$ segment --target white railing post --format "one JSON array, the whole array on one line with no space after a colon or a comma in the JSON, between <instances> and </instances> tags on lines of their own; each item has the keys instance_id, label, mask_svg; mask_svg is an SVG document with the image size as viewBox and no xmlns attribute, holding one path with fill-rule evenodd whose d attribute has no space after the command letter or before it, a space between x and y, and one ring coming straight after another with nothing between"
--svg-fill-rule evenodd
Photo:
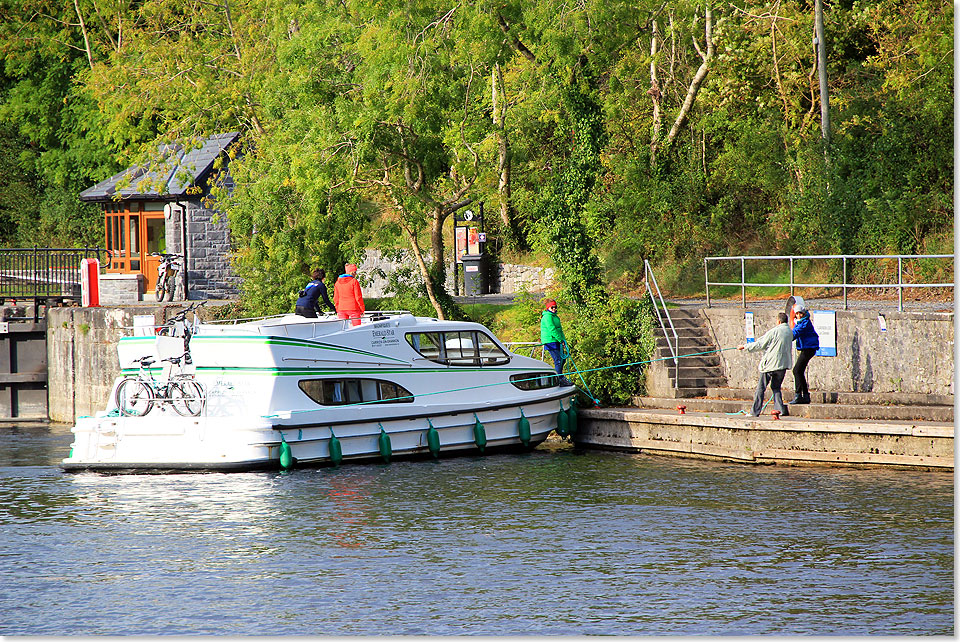
<instances>
[{"instance_id":1,"label":"white railing post","mask_svg":"<svg viewBox=\"0 0 960 642\"><path fill-rule=\"evenodd\" d=\"M706 298L706 302L707 308L710 308L709 280L708 277L708 260L705 256L704 261L704 272L705 282Z\"/></svg>"},{"instance_id":2,"label":"white railing post","mask_svg":"<svg viewBox=\"0 0 960 642\"><path fill-rule=\"evenodd\" d=\"M741 268L741 298L742 308L745 308L745 259L742 255L740 258Z\"/></svg>"},{"instance_id":3,"label":"white railing post","mask_svg":"<svg viewBox=\"0 0 960 642\"><path fill-rule=\"evenodd\" d=\"M794 258L792 255L789 260L790 268L790 294L792 298L795 295L794 282Z\"/></svg>"},{"instance_id":4,"label":"white railing post","mask_svg":"<svg viewBox=\"0 0 960 642\"><path fill-rule=\"evenodd\" d=\"M899 307L899 311L902 312L903 310L903 290L902 267L902 256L898 256L898 287Z\"/></svg>"},{"instance_id":5,"label":"white railing post","mask_svg":"<svg viewBox=\"0 0 960 642\"><path fill-rule=\"evenodd\" d=\"M842 260L843 272L843 285L842 289L843 295L843 300L844 310L848 310L847 297L847 258L845 255Z\"/></svg>"}]
</instances>

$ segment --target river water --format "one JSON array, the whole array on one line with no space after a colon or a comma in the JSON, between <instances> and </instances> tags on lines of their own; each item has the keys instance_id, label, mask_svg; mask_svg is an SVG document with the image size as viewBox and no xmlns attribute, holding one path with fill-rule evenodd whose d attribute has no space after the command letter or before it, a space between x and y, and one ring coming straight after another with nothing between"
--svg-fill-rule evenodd
<instances>
[{"instance_id":1,"label":"river water","mask_svg":"<svg viewBox=\"0 0 960 642\"><path fill-rule=\"evenodd\" d=\"M102 476L64 473L56 466L72 442L67 426L0 426L0 635L443 635L954 634L954 493L951 473L751 466L585 450L547 443L532 453L269 473Z\"/></svg>"}]
</instances>

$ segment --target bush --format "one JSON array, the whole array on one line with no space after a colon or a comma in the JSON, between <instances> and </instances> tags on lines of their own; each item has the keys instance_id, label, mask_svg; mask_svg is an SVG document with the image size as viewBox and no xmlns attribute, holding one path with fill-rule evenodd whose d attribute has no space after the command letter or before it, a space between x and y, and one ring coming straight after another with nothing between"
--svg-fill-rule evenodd
<instances>
[{"instance_id":1,"label":"bush","mask_svg":"<svg viewBox=\"0 0 960 642\"><path fill-rule=\"evenodd\" d=\"M617 295L610 295L603 305L595 305L582 309L565 332L571 352L571 359L563 368L568 371L576 367L579 371L594 370L583 374L587 386L603 405L621 405L629 402L632 396L643 394L646 363L653 356L655 347L653 311L649 299L633 300ZM576 384L582 386L580 378L575 372L567 377Z\"/></svg>"}]
</instances>

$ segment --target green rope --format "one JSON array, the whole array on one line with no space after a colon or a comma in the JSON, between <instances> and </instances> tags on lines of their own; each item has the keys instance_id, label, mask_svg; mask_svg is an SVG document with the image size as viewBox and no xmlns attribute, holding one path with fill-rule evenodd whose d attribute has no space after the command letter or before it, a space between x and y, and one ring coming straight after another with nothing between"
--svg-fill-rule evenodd
<instances>
[{"instance_id":1,"label":"green rope","mask_svg":"<svg viewBox=\"0 0 960 642\"><path fill-rule=\"evenodd\" d=\"M727 415L746 415L749 413L745 410L741 410L731 413L724 413ZM764 410L767 406L772 401L772 397L765 402L761 409L760 414L762 415Z\"/></svg>"},{"instance_id":2,"label":"green rope","mask_svg":"<svg viewBox=\"0 0 960 642\"><path fill-rule=\"evenodd\" d=\"M662 361L709 354L730 350L738 348L734 347L680 355L620 364L575 371L582 377L582 373L594 372L618 368L622 368ZM431 392L423 393L415 396L420 397L477 389L539 379L542 375L532 377L503 382L497 382ZM339 408L368 405L415 398L414 395L404 395L398 397L338 405ZM297 410L289 412L294 413L312 412L315 410ZM279 416L277 415L262 415L267 418ZM568 373L560 373L563 375Z\"/></svg>"},{"instance_id":3,"label":"green rope","mask_svg":"<svg viewBox=\"0 0 960 642\"><path fill-rule=\"evenodd\" d=\"M581 372L577 367L574 361L570 355L569 359L574 370L577 374L583 384L583 388L582 390L577 386L578 390L580 390L589 396L595 407L599 407L600 403L598 399L593 395L588 386Z\"/></svg>"}]
</instances>

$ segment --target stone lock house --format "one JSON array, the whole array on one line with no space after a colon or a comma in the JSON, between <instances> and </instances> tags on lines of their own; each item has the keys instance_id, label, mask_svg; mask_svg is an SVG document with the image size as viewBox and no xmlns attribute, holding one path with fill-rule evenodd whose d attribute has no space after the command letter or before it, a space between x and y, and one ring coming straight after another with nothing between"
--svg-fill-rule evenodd
<instances>
[{"instance_id":1,"label":"stone lock house","mask_svg":"<svg viewBox=\"0 0 960 642\"><path fill-rule=\"evenodd\" d=\"M185 260L185 299L224 299L237 297L239 280L229 265L230 237L226 216L221 215L207 203L211 188L217 184L232 190L232 181L228 169L228 149L238 144L239 132L212 135L199 146L166 145L160 150L162 160L146 166L132 167L82 192L79 196L81 201L102 204L104 214L105 246L111 253L109 264L104 267L103 280L124 279L136 281L137 299L155 290L160 258L151 254L161 252L182 254Z\"/></svg>"}]
</instances>

